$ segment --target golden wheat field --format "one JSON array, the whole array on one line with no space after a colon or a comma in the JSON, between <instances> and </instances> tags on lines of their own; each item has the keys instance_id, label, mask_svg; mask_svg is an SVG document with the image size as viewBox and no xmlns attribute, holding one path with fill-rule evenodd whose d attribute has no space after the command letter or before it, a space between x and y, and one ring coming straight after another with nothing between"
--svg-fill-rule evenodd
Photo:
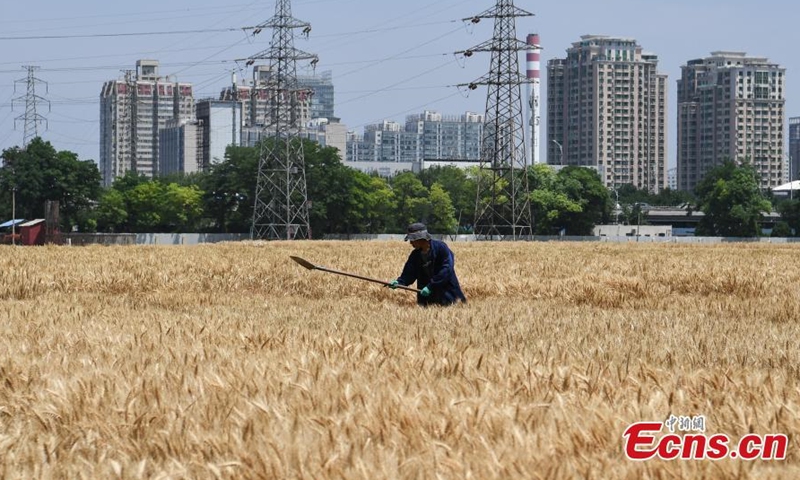
<instances>
[{"instance_id":1,"label":"golden wheat field","mask_svg":"<svg viewBox=\"0 0 800 480\"><path fill-rule=\"evenodd\" d=\"M0 478L195 479L213 478L362 479L545 479L800 478L800 246L746 244L698 245L563 243L452 243L458 275L470 303L449 308L418 308L412 293L301 267L288 258L294 254L321 266L388 280L397 277L411 248L403 242L278 242L221 244L190 247L0 247ZM705 415L707 432L731 435L783 433L790 437L785 461L707 460L627 460L622 432L635 421L663 421L671 415Z\"/></svg>"}]
</instances>

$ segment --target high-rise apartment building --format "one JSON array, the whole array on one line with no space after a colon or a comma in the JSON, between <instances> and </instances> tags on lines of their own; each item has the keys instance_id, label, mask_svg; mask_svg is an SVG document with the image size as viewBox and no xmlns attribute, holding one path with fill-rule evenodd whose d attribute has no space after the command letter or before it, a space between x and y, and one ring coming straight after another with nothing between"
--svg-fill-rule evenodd
<instances>
[{"instance_id":1,"label":"high-rise apartment building","mask_svg":"<svg viewBox=\"0 0 800 480\"><path fill-rule=\"evenodd\" d=\"M390 121L385 121L381 123L365 126L363 135L350 131L347 136L346 153L346 165L367 173L376 173L382 176L388 177L404 171L411 171L418 172L421 168L419 148L419 135L415 132L406 132L400 123Z\"/></svg>"},{"instance_id":2,"label":"high-rise apartment building","mask_svg":"<svg viewBox=\"0 0 800 480\"><path fill-rule=\"evenodd\" d=\"M256 65L253 71L253 79L249 85L237 85L234 78L234 85L224 88L220 95L220 100L241 102L245 127L268 127L271 122L270 117L273 111L272 106L277 102L293 102L291 106L283 110L292 117L284 120L294 125L305 126L312 117L312 101L314 94L313 90L298 83L298 89L304 90L295 95L287 95L283 92L276 92L271 81L270 65Z\"/></svg>"},{"instance_id":3,"label":"high-rise apartment building","mask_svg":"<svg viewBox=\"0 0 800 480\"><path fill-rule=\"evenodd\" d=\"M191 84L166 82L159 74L157 60L139 60L136 64L136 71L126 73L125 78L106 82L103 87L100 100L100 169L104 186L110 186L114 179L131 170L151 177L158 174L159 130L165 128L168 121L174 119L190 121L194 119L194 100Z\"/></svg>"},{"instance_id":4,"label":"high-rise apartment building","mask_svg":"<svg viewBox=\"0 0 800 480\"><path fill-rule=\"evenodd\" d=\"M224 161L227 146L238 146L242 144L243 122L242 104L240 102L204 99L197 102L197 118L200 131L201 146L200 144L201 169L207 170L211 165Z\"/></svg>"},{"instance_id":5,"label":"high-rise apartment building","mask_svg":"<svg viewBox=\"0 0 800 480\"><path fill-rule=\"evenodd\" d=\"M176 173L183 174L195 173L203 170L202 157L200 147L202 143L202 131L199 127L198 122L189 122L177 119L172 119L167 122L165 127L159 131L159 174L163 176Z\"/></svg>"},{"instance_id":6,"label":"high-rise apartment building","mask_svg":"<svg viewBox=\"0 0 800 480\"><path fill-rule=\"evenodd\" d=\"M419 154L423 160L431 161L438 160L473 161L480 162L480 151L483 128L483 114L468 112L459 116L450 116L431 111L424 111L423 113L406 117L405 131L415 133L419 136Z\"/></svg>"},{"instance_id":7,"label":"high-rise apartment building","mask_svg":"<svg viewBox=\"0 0 800 480\"><path fill-rule=\"evenodd\" d=\"M789 176L788 180L793 181L800 178L800 117L793 117L789 119Z\"/></svg>"},{"instance_id":8,"label":"high-rise apartment building","mask_svg":"<svg viewBox=\"0 0 800 480\"><path fill-rule=\"evenodd\" d=\"M678 189L677 172L677 168L669 168L668 171L668 175L667 186L670 190L674 191Z\"/></svg>"},{"instance_id":9,"label":"high-rise apartment building","mask_svg":"<svg viewBox=\"0 0 800 480\"><path fill-rule=\"evenodd\" d=\"M318 143L323 147L332 147L337 149L343 161L346 161L346 149L347 125L340 123L340 119L333 117L321 117L312 120L302 136Z\"/></svg>"},{"instance_id":10,"label":"high-rise apartment building","mask_svg":"<svg viewBox=\"0 0 800 480\"><path fill-rule=\"evenodd\" d=\"M480 162L482 134L484 126L483 115L469 112L459 116L447 116L434 111L424 111L423 113L406 117L405 125L391 121L386 121L365 127L363 135L349 134L347 141L347 161L364 171L376 171L382 174L393 174L403 170L418 170L429 164L476 165Z\"/></svg>"},{"instance_id":11,"label":"high-rise apartment building","mask_svg":"<svg viewBox=\"0 0 800 480\"><path fill-rule=\"evenodd\" d=\"M312 92L310 118L315 119L323 118L328 119L336 118L334 110L335 100L335 94L331 71L325 71L318 75L298 75L297 80L299 87L311 90Z\"/></svg>"},{"instance_id":12,"label":"high-rise apartment building","mask_svg":"<svg viewBox=\"0 0 800 480\"><path fill-rule=\"evenodd\" d=\"M667 149L666 145L667 75L658 72L658 56L645 52L635 39L608 36L584 35L568 49L566 58L549 60L548 65L547 156L549 164L589 166L596 167L605 185L614 186L629 184L656 193L667 186Z\"/></svg>"},{"instance_id":13,"label":"high-rise apartment building","mask_svg":"<svg viewBox=\"0 0 800 480\"><path fill-rule=\"evenodd\" d=\"M682 68L682 75L678 83L678 150L677 155L678 189L691 191L711 169L727 160L740 162L745 161L754 166L759 176L761 188L777 187L788 179L784 158L785 69L763 58L749 57L743 52L712 52L710 57L688 61Z\"/></svg>"},{"instance_id":14,"label":"high-rise apartment building","mask_svg":"<svg viewBox=\"0 0 800 480\"><path fill-rule=\"evenodd\" d=\"M419 159L419 141L417 132L407 132L400 123L386 120L381 123L366 126L363 134L361 152L358 158L351 158L352 161L398 162L412 162Z\"/></svg>"}]
</instances>

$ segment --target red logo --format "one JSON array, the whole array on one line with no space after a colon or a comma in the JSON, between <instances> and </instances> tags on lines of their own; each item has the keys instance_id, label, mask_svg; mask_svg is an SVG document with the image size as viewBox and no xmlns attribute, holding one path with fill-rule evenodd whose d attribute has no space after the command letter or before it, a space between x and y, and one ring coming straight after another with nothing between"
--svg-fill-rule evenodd
<instances>
[{"instance_id":1,"label":"red logo","mask_svg":"<svg viewBox=\"0 0 800 480\"><path fill-rule=\"evenodd\" d=\"M631 460L644 461L656 458L664 460L717 460L725 458L748 460L785 460L789 438L784 434L768 434L764 435L748 434L742 437L736 445L732 446L729 436L725 434L716 434L710 435L695 432L705 430L705 417L692 417L696 420L701 418L703 423L693 423L697 427L686 429L679 428L680 434L676 433L672 419L681 420L689 417L671 417L667 422L638 422L629 426L623 434L625 455ZM659 436L666 423L669 433ZM693 425L689 422L681 425Z\"/></svg>"}]
</instances>

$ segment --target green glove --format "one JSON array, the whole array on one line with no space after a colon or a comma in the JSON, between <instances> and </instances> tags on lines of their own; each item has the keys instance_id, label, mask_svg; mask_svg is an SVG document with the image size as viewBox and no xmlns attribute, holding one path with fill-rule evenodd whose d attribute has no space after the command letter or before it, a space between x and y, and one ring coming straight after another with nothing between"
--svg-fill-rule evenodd
<instances>
[{"instance_id":1,"label":"green glove","mask_svg":"<svg viewBox=\"0 0 800 480\"><path fill-rule=\"evenodd\" d=\"M397 288L399 284L398 280L395 279L388 284L389 288L394 289L396 289Z\"/></svg>"},{"instance_id":2,"label":"green glove","mask_svg":"<svg viewBox=\"0 0 800 480\"><path fill-rule=\"evenodd\" d=\"M431 295L431 291L428 286L426 286L420 291L420 295L423 297L427 297Z\"/></svg>"}]
</instances>

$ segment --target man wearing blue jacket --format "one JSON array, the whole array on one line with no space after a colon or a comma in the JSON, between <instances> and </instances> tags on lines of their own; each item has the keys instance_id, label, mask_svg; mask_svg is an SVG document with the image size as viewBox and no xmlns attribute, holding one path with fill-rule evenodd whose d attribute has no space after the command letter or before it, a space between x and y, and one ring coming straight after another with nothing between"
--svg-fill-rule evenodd
<instances>
[{"instance_id":1,"label":"man wearing blue jacket","mask_svg":"<svg viewBox=\"0 0 800 480\"><path fill-rule=\"evenodd\" d=\"M423 223L414 223L408 226L405 240L410 242L414 249L409 256L401 275L390 283L390 288L395 288L399 285L407 286L416 281L417 287L421 289L417 296L417 303L422 306L435 305L447 306L459 302L467 302L461 288L454 267L454 254L444 242L432 239Z\"/></svg>"}]
</instances>

